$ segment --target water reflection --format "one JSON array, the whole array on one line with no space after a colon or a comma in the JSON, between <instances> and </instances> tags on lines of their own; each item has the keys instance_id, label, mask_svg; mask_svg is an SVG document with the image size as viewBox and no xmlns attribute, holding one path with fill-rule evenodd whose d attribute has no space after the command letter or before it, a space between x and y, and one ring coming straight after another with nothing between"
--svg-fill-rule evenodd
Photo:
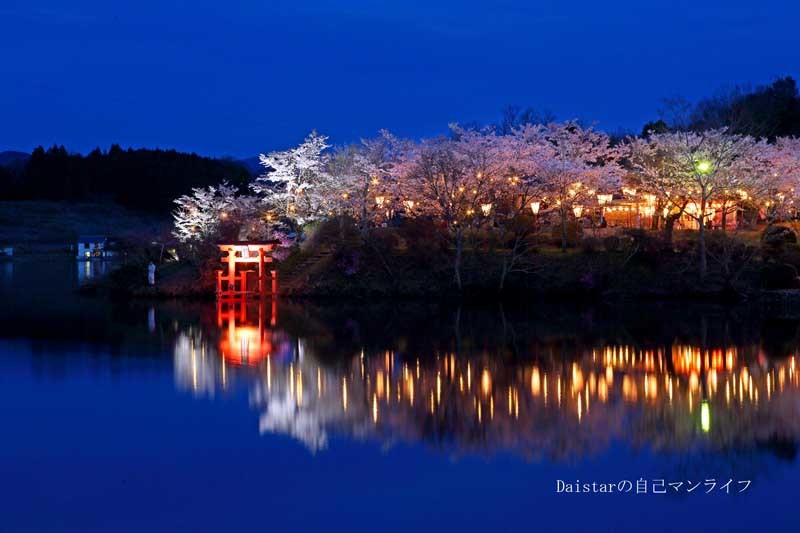
<instances>
[{"instance_id":1,"label":"water reflection","mask_svg":"<svg viewBox=\"0 0 800 533\"><path fill-rule=\"evenodd\" d=\"M11 287L13 283L14 273L14 264L11 260L7 259L6 260L0 259L0 286L5 287Z\"/></svg>"},{"instance_id":2,"label":"water reflection","mask_svg":"<svg viewBox=\"0 0 800 533\"><path fill-rule=\"evenodd\" d=\"M79 260L77 263L77 280L79 284L83 284L95 280L104 276L111 271L113 264L111 261L103 260Z\"/></svg>"},{"instance_id":3,"label":"water reflection","mask_svg":"<svg viewBox=\"0 0 800 533\"><path fill-rule=\"evenodd\" d=\"M392 442L422 442L466 454L505 451L529 458L574 459L605 450L615 440L663 452L779 446L793 456L800 433L800 382L795 345L784 357L769 356L759 338L733 341L715 333L715 323L698 322L696 339L675 329L671 340L657 339L653 344L612 342L591 336L575 341L576 333L515 331L502 311L498 320L504 333L495 337L486 325L467 334L459 308L450 327L414 334L415 325L399 325L394 333L371 336L362 330L377 324L339 317L335 325L313 314L313 306L286 306L279 321L274 301L217 305L216 318L181 328L173 344L176 385L202 397L239 385L248 389L251 407L260 413L259 431L292 436L313 452L328 447L332 436Z\"/></svg>"}]
</instances>

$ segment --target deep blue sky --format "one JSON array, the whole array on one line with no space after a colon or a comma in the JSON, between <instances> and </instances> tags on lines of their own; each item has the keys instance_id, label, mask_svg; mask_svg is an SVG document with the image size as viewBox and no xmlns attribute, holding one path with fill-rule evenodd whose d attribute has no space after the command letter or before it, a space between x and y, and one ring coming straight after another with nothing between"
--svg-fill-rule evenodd
<instances>
[{"instance_id":1,"label":"deep blue sky","mask_svg":"<svg viewBox=\"0 0 800 533\"><path fill-rule=\"evenodd\" d=\"M694 100L730 83L766 83L780 75L800 75L800 5L793 0L554 1L495 1L302 0L139 0L135 1L81 0L0 0L0 149L30 150L36 145L58 143L80 152L115 142L124 146L169 147L212 155L246 156L294 144L313 128L330 135L335 143L351 141L386 128L402 135L421 136L442 132L449 121L494 121L507 103L552 110L560 118L580 118L610 130L628 128L638 131L645 121L655 117L662 97L680 95Z\"/></svg>"}]
</instances>

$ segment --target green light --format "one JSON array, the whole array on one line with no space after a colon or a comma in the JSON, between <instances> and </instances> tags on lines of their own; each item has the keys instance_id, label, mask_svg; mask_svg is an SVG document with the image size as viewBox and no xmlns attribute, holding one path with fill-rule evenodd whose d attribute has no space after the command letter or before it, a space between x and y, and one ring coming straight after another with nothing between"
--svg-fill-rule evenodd
<instances>
[{"instance_id":1,"label":"green light","mask_svg":"<svg viewBox=\"0 0 800 533\"><path fill-rule=\"evenodd\" d=\"M711 163L708 161L699 161L696 166L698 172L702 174L704 174L708 173L711 169Z\"/></svg>"},{"instance_id":2,"label":"green light","mask_svg":"<svg viewBox=\"0 0 800 533\"><path fill-rule=\"evenodd\" d=\"M710 431L710 409L709 405L707 401L703 401L701 405L701 426L702 430L706 433Z\"/></svg>"}]
</instances>

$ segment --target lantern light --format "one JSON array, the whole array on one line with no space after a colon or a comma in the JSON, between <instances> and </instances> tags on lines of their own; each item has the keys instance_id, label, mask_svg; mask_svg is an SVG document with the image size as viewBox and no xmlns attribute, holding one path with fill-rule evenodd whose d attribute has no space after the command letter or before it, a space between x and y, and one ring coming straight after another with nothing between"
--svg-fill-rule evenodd
<instances>
[{"instance_id":1,"label":"lantern light","mask_svg":"<svg viewBox=\"0 0 800 533\"><path fill-rule=\"evenodd\" d=\"M490 213L492 208L492 204L490 203L486 203L481 205L481 210L484 216L489 216Z\"/></svg>"},{"instance_id":2,"label":"lantern light","mask_svg":"<svg viewBox=\"0 0 800 533\"><path fill-rule=\"evenodd\" d=\"M536 201L535 201L530 204L530 206L532 211L534 215L538 215L540 208L540 202Z\"/></svg>"},{"instance_id":3,"label":"lantern light","mask_svg":"<svg viewBox=\"0 0 800 533\"><path fill-rule=\"evenodd\" d=\"M601 205L604 205L611 202L613 198L613 194L597 194L598 203Z\"/></svg>"},{"instance_id":4,"label":"lantern light","mask_svg":"<svg viewBox=\"0 0 800 533\"><path fill-rule=\"evenodd\" d=\"M583 210L583 206L581 205L575 205L573 208L573 212L576 218L580 218L582 214Z\"/></svg>"},{"instance_id":5,"label":"lantern light","mask_svg":"<svg viewBox=\"0 0 800 533\"><path fill-rule=\"evenodd\" d=\"M408 211L412 211L415 205L415 202L412 200L405 200L403 203L403 204Z\"/></svg>"},{"instance_id":6,"label":"lantern light","mask_svg":"<svg viewBox=\"0 0 800 533\"><path fill-rule=\"evenodd\" d=\"M382 207L386 200L384 196L376 196L375 199L376 205L380 207Z\"/></svg>"}]
</instances>

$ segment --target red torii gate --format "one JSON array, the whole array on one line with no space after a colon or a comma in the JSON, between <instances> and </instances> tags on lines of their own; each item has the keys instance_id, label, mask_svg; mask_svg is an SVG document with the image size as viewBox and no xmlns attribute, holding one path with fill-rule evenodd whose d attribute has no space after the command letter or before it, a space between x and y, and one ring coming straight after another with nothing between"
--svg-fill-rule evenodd
<instances>
[{"instance_id":1,"label":"red torii gate","mask_svg":"<svg viewBox=\"0 0 800 533\"><path fill-rule=\"evenodd\" d=\"M270 254L281 241L275 240L257 242L253 241L224 242L217 245L223 254L220 262L228 264L227 272L217 269L217 297L221 299L240 298L252 295L264 296L268 294L277 295L277 271L269 270L269 286L267 282L267 274L266 265L273 261ZM258 264L258 272L248 269L237 270L236 264ZM257 284L252 290L248 286L248 276L257 272Z\"/></svg>"}]
</instances>

